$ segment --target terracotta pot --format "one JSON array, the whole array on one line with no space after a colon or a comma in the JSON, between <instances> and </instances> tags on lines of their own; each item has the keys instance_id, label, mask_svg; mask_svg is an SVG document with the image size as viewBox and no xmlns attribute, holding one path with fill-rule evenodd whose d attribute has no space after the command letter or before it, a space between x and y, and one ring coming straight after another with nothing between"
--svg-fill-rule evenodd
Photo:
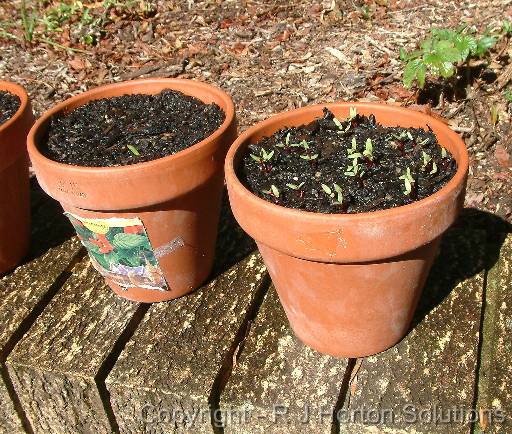
<instances>
[{"instance_id":1,"label":"terracotta pot","mask_svg":"<svg viewBox=\"0 0 512 434\"><path fill-rule=\"evenodd\" d=\"M236 124L233 102L227 94L218 88L197 81L178 79L149 79L118 83L97 88L71 98L49 110L36 123L28 136L28 149L39 183L46 192L61 203L89 251L93 264L104 276L107 282L116 293L128 299L144 302L155 302L173 299L196 289L207 277L212 268L223 185L223 161L228 148L236 136ZM155 94L164 89L173 89L198 98L206 103L216 102L225 112L226 118L220 128L204 140L176 154L148 162L119 167L82 167L58 163L43 156L40 151L48 126L49 119L54 115L67 112L92 100L136 93ZM113 241L118 232L134 234L119 240Z\"/></svg>"},{"instance_id":2,"label":"terracotta pot","mask_svg":"<svg viewBox=\"0 0 512 434\"><path fill-rule=\"evenodd\" d=\"M7 272L19 264L28 251L30 239L30 207L28 158L26 150L26 141L27 135L34 121L31 105L27 94L21 86L10 82L0 81L0 90L7 91L19 97L21 104L14 116L0 126L0 183L2 190L0 197L0 274Z\"/></svg>"},{"instance_id":3,"label":"terracotta pot","mask_svg":"<svg viewBox=\"0 0 512 434\"><path fill-rule=\"evenodd\" d=\"M437 250L440 236L453 223L463 204L468 168L468 154L462 140L442 122L419 112L381 104L359 103L339 103L311 106L280 114L253 126L238 138L228 152L225 169L231 207L237 220L244 230L255 239L294 331L301 340L318 351L338 357L362 357L382 351L394 345L406 334L427 276ZM249 143L254 143L282 128L305 124L322 115L322 107L328 107L340 119L349 116L349 107L357 107L358 113L367 114L373 113L381 124L391 126L432 128L443 146L451 152L457 161L458 169L453 179L443 188L431 196L412 204L382 211L356 214L320 214L282 207L259 198L244 187L237 177L235 171Z\"/></svg>"}]
</instances>

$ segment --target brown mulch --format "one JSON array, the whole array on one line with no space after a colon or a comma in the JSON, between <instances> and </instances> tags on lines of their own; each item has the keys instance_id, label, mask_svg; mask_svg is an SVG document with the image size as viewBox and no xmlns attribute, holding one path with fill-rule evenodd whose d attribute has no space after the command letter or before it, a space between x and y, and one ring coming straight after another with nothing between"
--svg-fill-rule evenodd
<instances>
[{"instance_id":1,"label":"brown mulch","mask_svg":"<svg viewBox=\"0 0 512 434\"><path fill-rule=\"evenodd\" d=\"M441 104L424 92L417 101L416 95L401 85L403 66L398 57L399 47L412 48L429 32L430 27L457 27L463 20L482 30L486 27L497 28L505 17L512 21L512 0L446 1L441 0L315 1L310 2L249 0L245 1L159 1L149 2L156 13L149 17L117 16L106 26L106 33L96 46L84 45L72 38L66 28L56 36L58 44L84 50L88 53L67 51L40 41L24 45L21 28L12 31L18 39L0 39L0 77L25 85L32 98L35 111L39 114L56 102L92 87L121 80L153 76L192 78L217 84L229 92L235 100L241 130L274 113L310 104L342 100L368 100L407 105L448 118L451 126L462 135L472 155L466 205L489 211L512 222L512 104L507 103L504 92L512 75L512 42L504 39L493 49L492 60L467 89L467 93L454 101L446 100ZM20 0L0 2L0 19L19 20ZM368 5L369 18L360 7Z\"/></svg>"}]
</instances>

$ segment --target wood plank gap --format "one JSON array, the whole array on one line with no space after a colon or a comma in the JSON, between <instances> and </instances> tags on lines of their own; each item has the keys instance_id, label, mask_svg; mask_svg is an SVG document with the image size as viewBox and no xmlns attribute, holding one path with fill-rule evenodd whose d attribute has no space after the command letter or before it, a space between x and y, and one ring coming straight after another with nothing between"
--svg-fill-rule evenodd
<instances>
[{"instance_id":1,"label":"wood plank gap","mask_svg":"<svg viewBox=\"0 0 512 434\"><path fill-rule=\"evenodd\" d=\"M238 331L232 344L230 349L227 353L212 386L209 402L212 429L215 434L224 434L224 421L218 421L215 415L221 415L220 398L228 381L233 369L233 365L236 361L237 357L242 353L246 339L250 331L251 326L257 315L262 304L266 294L270 287L271 281L269 274L266 272L255 294L241 326Z\"/></svg>"},{"instance_id":2,"label":"wood plank gap","mask_svg":"<svg viewBox=\"0 0 512 434\"><path fill-rule=\"evenodd\" d=\"M131 338L133 334L149 309L152 304L146 303L141 303L132 317L127 326L115 342L111 352L106 358L100 367L95 379L96 384L108 419L110 423L113 433L119 433L120 431L110 400L110 394L106 386L105 380L117 361L126 344Z\"/></svg>"},{"instance_id":3,"label":"wood plank gap","mask_svg":"<svg viewBox=\"0 0 512 434\"><path fill-rule=\"evenodd\" d=\"M0 355L0 374L4 382L10 398L12 401L17 414L21 421L24 430L29 434L33 434L33 430L23 408L19 398L16 393L11 379L6 366L6 360L9 355L15 346L27 332L57 292L72 274L74 268L83 258L86 254L85 248L81 248L74 256L64 271L56 279L45 294L30 313L25 317L6 343Z\"/></svg>"},{"instance_id":4,"label":"wood plank gap","mask_svg":"<svg viewBox=\"0 0 512 434\"><path fill-rule=\"evenodd\" d=\"M340 423L338 419L338 412L344 407L346 399L350 397L350 386L353 379L352 376L358 360L357 358L349 358L348 362L343 378L340 388L340 392L336 403L333 412L333 417L331 430L331 434L340 434L341 430Z\"/></svg>"},{"instance_id":5,"label":"wood plank gap","mask_svg":"<svg viewBox=\"0 0 512 434\"><path fill-rule=\"evenodd\" d=\"M484 279L484 284L482 296L482 305L477 364L476 368L474 398L472 407L479 412L480 408L488 410L488 400L490 395L489 384L489 377L495 355L494 340L498 326L496 319L498 311L498 299L497 274L499 274L499 258L501 247L505 241L508 233L502 233L498 235L497 240L487 241L487 261ZM479 415L478 420L471 423L471 434L478 434L486 431L487 421L479 421L483 415Z\"/></svg>"}]
</instances>

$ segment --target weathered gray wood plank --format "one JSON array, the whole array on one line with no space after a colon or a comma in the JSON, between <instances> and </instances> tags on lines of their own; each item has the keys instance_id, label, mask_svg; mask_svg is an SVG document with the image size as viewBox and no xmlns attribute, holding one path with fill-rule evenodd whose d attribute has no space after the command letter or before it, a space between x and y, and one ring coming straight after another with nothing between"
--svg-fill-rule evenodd
<instances>
[{"instance_id":1,"label":"weathered gray wood plank","mask_svg":"<svg viewBox=\"0 0 512 434\"><path fill-rule=\"evenodd\" d=\"M468 433L472 425L451 417L452 423L441 423L429 422L428 417L441 414L447 420L446 412L453 409L469 412L473 407L478 350L483 284L484 286L485 235L484 231L452 230L444 237L440 254L430 274L415 320L416 326L398 345L383 353L363 359L350 387L341 418L341 432L350 434L383 432L402 433ZM422 417L417 416L423 410Z\"/></svg>"},{"instance_id":2,"label":"weathered gray wood plank","mask_svg":"<svg viewBox=\"0 0 512 434\"><path fill-rule=\"evenodd\" d=\"M318 353L305 345L296 338L292 331L274 288L272 286L268 292L248 335L240 357L221 397L220 407L227 413L225 433L233 434L330 433L343 379L347 368L347 360L338 359Z\"/></svg>"},{"instance_id":3,"label":"weathered gray wood plank","mask_svg":"<svg viewBox=\"0 0 512 434\"><path fill-rule=\"evenodd\" d=\"M124 349L112 371L107 378L107 386L111 396L112 406L122 433L207 433L212 431L210 408L214 408L217 394L229 370L232 354L235 350L237 337L243 333L247 318L253 315L266 285L267 274L259 255L254 253L196 292L171 302L152 305L142 322Z\"/></svg>"},{"instance_id":4,"label":"weathered gray wood plank","mask_svg":"<svg viewBox=\"0 0 512 434\"><path fill-rule=\"evenodd\" d=\"M498 260L489 272L487 277L485 310L481 364L479 374L478 407L481 418L475 426L474 433L505 433L512 432L512 234L503 235L504 241L502 246L500 241L497 246L501 248Z\"/></svg>"},{"instance_id":5,"label":"weathered gray wood plank","mask_svg":"<svg viewBox=\"0 0 512 434\"><path fill-rule=\"evenodd\" d=\"M12 394L11 383L5 365L6 357L20 338L55 292L71 268L81 246L76 238L71 238L72 232L68 221L62 214L60 206L35 187L32 191L32 236L31 247L27 260L15 270L0 279L0 359L1 363L0 390L0 432L14 433L23 431L22 422L16 412Z\"/></svg>"},{"instance_id":6,"label":"weathered gray wood plank","mask_svg":"<svg viewBox=\"0 0 512 434\"><path fill-rule=\"evenodd\" d=\"M140 309L138 304L119 298L106 286L102 277L91 266L89 259L85 258L74 268L72 276L58 292L28 332L16 346L7 360L7 365L17 393L33 428L36 433L110 433L115 423L103 401L106 397L102 377L108 367L104 366L121 335L130 329L130 321L139 321Z\"/></svg>"}]
</instances>

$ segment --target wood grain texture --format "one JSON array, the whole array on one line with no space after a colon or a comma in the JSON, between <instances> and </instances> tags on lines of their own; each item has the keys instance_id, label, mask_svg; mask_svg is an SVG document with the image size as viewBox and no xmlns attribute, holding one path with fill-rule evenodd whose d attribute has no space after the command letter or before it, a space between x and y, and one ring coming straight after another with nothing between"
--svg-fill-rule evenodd
<instances>
[{"instance_id":1,"label":"wood grain texture","mask_svg":"<svg viewBox=\"0 0 512 434\"><path fill-rule=\"evenodd\" d=\"M82 247L76 238L71 238L73 232L59 205L43 193L38 187L34 186L32 190L32 233L31 248L26 261L12 272L3 276L0 280L0 359L1 363L0 390L0 432L10 433L23 432L22 424L16 412L15 407L8 389L11 384L5 364L5 360L24 332L33 322L44 306L51 298L59 286L59 278L65 277L66 272L71 268L74 260Z\"/></svg>"},{"instance_id":2,"label":"wood grain texture","mask_svg":"<svg viewBox=\"0 0 512 434\"><path fill-rule=\"evenodd\" d=\"M321 354L308 347L296 338L292 331L274 288L271 287L251 328L244 345L241 355L221 397L221 407L228 415L224 432L228 434L245 434L330 433L333 422L333 413L336 407L342 382L347 368L347 360L335 358Z\"/></svg>"},{"instance_id":3,"label":"wood grain texture","mask_svg":"<svg viewBox=\"0 0 512 434\"><path fill-rule=\"evenodd\" d=\"M512 432L512 289L512 234L503 234L502 240L498 241L499 257L487 275L486 297L481 364L479 375L478 408L481 418L475 426L475 433L505 433Z\"/></svg>"},{"instance_id":4,"label":"wood grain texture","mask_svg":"<svg viewBox=\"0 0 512 434\"><path fill-rule=\"evenodd\" d=\"M392 433L470 433L471 425L463 420L459 421L451 417L452 423L434 423L439 414L447 421L447 412L453 409L463 409L468 412L472 409L475 391L475 374L477 366L485 255L485 235L484 231L452 230L444 237L440 253L432 270L417 311L412 331L396 346L380 354L362 359L360 367L351 383L340 423L341 432L350 434L387 432ZM426 410L420 419L418 415L421 410ZM428 420L431 415L435 421Z\"/></svg>"},{"instance_id":5,"label":"wood grain texture","mask_svg":"<svg viewBox=\"0 0 512 434\"><path fill-rule=\"evenodd\" d=\"M112 423L102 401L101 381L102 367L120 336L125 330L136 313L139 305L116 296L105 284L103 279L91 265L89 259L85 258L75 268L72 276L58 292L28 332L16 346L6 362L17 393L33 428L36 433L106 433L112 431Z\"/></svg>"},{"instance_id":6,"label":"wood grain texture","mask_svg":"<svg viewBox=\"0 0 512 434\"><path fill-rule=\"evenodd\" d=\"M152 305L142 322L121 354L114 368L107 379L113 409L122 433L207 433L212 431L210 408L214 408L218 388L222 387L223 378L227 373L236 344L236 337L241 333L262 295L267 277L266 271L259 254L254 253L196 292L171 302Z\"/></svg>"}]
</instances>

